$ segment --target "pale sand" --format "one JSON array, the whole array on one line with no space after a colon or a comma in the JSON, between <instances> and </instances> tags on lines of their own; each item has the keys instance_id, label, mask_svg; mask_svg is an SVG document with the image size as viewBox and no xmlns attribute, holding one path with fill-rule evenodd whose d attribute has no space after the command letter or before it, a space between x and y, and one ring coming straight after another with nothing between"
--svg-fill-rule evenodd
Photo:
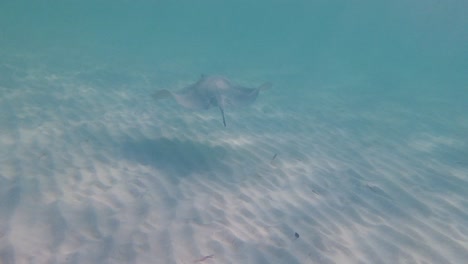
<instances>
[{"instance_id":1,"label":"pale sand","mask_svg":"<svg viewBox=\"0 0 468 264\"><path fill-rule=\"evenodd\" d=\"M466 155L466 139L407 131L399 121L414 118L412 112L404 112L399 106L383 105L381 112L351 112L335 107L345 97L331 97L325 90L296 103L290 101L279 105L288 94L280 87L262 94L252 107L226 112L227 129L223 127L218 110L191 113L170 102L157 104L148 96L161 85L139 77L117 79L118 74L90 70L89 76L83 73L55 73L18 69L24 73L14 81L14 87L0 87L1 132L0 137L0 263L289 263L462 263L468 259L468 187L467 156L453 154L459 159L445 160L439 156L452 150ZM187 77L174 89L192 81ZM301 236L295 240L295 231Z\"/></svg>"}]
</instances>

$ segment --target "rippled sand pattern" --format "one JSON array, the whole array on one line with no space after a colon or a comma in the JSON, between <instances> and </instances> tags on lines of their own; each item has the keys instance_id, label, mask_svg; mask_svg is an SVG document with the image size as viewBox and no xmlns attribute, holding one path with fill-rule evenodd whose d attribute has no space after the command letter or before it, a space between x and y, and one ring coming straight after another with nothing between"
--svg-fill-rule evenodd
<instances>
[{"instance_id":1,"label":"rippled sand pattern","mask_svg":"<svg viewBox=\"0 0 468 264\"><path fill-rule=\"evenodd\" d=\"M152 76L114 72L106 69L91 69L87 72L56 72L46 69L16 68L4 62L1 71L9 71L11 79L3 79L0 88L0 263L322 263L464 263L468 258L468 157L466 137L446 130L436 131L426 128L431 125L444 126L445 116L424 115L412 109L389 103L349 111L347 101L359 103L357 98L333 95L327 88L318 89L302 101L280 104L285 87L278 87L262 94L251 108L226 112L229 127L223 128L218 111L192 112L178 108L172 102L156 103L149 98L152 91L169 83ZM467 119L459 118L449 125L467 129ZM192 76L172 81L191 82Z\"/></svg>"}]
</instances>

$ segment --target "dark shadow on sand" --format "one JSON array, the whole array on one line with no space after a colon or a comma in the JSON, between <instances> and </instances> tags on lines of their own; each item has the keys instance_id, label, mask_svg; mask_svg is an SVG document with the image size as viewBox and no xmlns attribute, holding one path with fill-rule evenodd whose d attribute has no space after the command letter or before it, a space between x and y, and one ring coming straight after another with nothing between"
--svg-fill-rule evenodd
<instances>
[{"instance_id":1,"label":"dark shadow on sand","mask_svg":"<svg viewBox=\"0 0 468 264\"><path fill-rule=\"evenodd\" d=\"M145 139L138 141L130 141L124 142L123 147L124 157L135 162L146 165L152 166L169 174L180 176L186 176L195 173L210 174L220 172L224 174L229 173L230 169L225 163L224 157L226 156L227 150L223 147L217 146L191 141L185 141L174 139L161 138L155 140Z\"/></svg>"}]
</instances>

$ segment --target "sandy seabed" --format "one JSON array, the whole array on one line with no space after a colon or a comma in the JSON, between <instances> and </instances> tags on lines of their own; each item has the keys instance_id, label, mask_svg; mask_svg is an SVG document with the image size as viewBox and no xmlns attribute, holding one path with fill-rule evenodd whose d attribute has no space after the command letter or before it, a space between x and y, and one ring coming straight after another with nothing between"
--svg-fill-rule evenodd
<instances>
[{"instance_id":1,"label":"sandy seabed","mask_svg":"<svg viewBox=\"0 0 468 264\"><path fill-rule=\"evenodd\" d=\"M252 107L226 111L227 128L223 127L218 109L194 112L182 109L172 102L154 102L150 96L152 91L171 83L170 89L178 89L198 77L164 80L136 74L126 77L106 69L92 69L87 72L72 71L61 73L42 68L32 69L4 63L1 67L3 78L0 90L0 263L268 263L464 263L468 258L468 161L466 138L444 131L433 130L428 124L440 122L388 102L373 109L337 107L351 98L334 94L332 89L318 89L302 99L296 94L287 103L288 90L278 86L261 94ZM260 83L264 81L253 77L231 76L241 81ZM456 126L467 129L467 118L457 120Z\"/></svg>"}]
</instances>

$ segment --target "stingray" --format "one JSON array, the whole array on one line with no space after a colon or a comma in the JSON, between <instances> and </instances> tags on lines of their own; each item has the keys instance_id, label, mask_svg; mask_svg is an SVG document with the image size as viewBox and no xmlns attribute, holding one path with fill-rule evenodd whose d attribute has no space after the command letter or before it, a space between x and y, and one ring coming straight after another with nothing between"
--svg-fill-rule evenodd
<instances>
[{"instance_id":1,"label":"stingray","mask_svg":"<svg viewBox=\"0 0 468 264\"><path fill-rule=\"evenodd\" d=\"M222 76L210 76L202 75L200 79L195 83L179 91L172 92L166 89L158 90L152 97L156 99L169 98L173 98L180 105L187 109L198 110L208 109L214 107L219 107L222 117L224 126L226 127L225 115L224 112L226 108L235 107L240 107L248 105L255 101L260 91L268 89L272 86L271 83L265 83L255 88L245 87L231 84L229 80Z\"/></svg>"}]
</instances>

